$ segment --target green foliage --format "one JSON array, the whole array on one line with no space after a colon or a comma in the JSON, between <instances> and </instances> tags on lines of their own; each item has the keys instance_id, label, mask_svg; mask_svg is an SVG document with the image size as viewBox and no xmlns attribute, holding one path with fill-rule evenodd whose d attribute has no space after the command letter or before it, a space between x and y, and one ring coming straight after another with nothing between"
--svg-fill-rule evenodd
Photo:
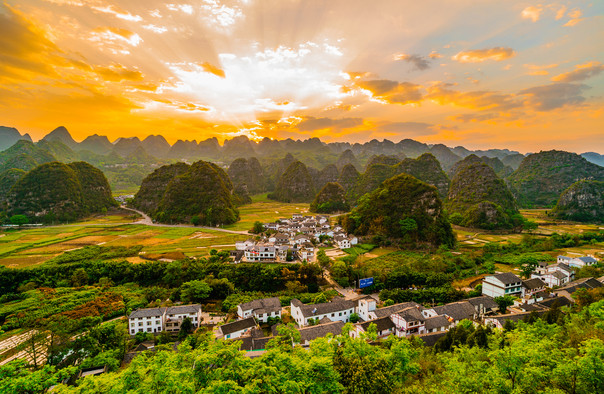
<instances>
[{"instance_id":1,"label":"green foliage","mask_svg":"<svg viewBox=\"0 0 604 394\"><path fill-rule=\"evenodd\" d=\"M27 216L23 215L14 215L9 218L11 224L20 226L25 224L29 223L29 220Z\"/></svg>"},{"instance_id":2,"label":"green foliage","mask_svg":"<svg viewBox=\"0 0 604 394\"><path fill-rule=\"evenodd\" d=\"M508 178L508 182L520 205L525 208L542 207L552 207L556 202L563 191L579 179L589 179L599 181L604 181L604 168L589 162L577 154L568 152L552 150L544 151L527 156L516 171Z\"/></svg>"},{"instance_id":3,"label":"green foliage","mask_svg":"<svg viewBox=\"0 0 604 394\"><path fill-rule=\"evenodd\" d=\"M180 288L181 294L181 298L184 303L197 303L202 301L206 299L210 294L212 290L208 284L204 281L199 280L196 280L183 283Z\"/></svg>"},{"instance_id":4,"label":"green foliage","mask_svg":"<svg viewBox=\"0 0 604 394\"><path fill-rule=\"evenodd\" d=\"M253 228L249 231L254 234L259 234L263 233L265 229L264 228L263 223L257 221L255 222L254 223Z\"/></svg>"},{"instance_id":5,"label":"green foliage","mask_svg":"<svg viewBox=\"0 0 604 394\"><path fill-rule=\"evenodd\" d=\"M414 238L420 243L427 243L435 246L444 245L451 247L455 244L455 238L450 225L442 208L442 204L435 188L424 183L409 175L401 174L387 180L378 188L362 197L357 206L345 220L345 227L347 232L361 235L371 234L400 240L402 236L400 224L401 220L410 219L414 220L418 228ZM411 241L405 238L406 243Z\"/></svg>"},{"instance_id":6,"label":"green foliage","mask_svg":"<svg viewBox=\"0 0 604 394\"><path fill-rule=\"evenodd\" d=\"M106 179L101 171L83 162L72 163L68 165L57 162L52 162L37 167L26 174L15 184L8 196L9 215L25 215L37 222L71 221L96 212L100 212L104 209L117 205L111 196L111 191Z\"/></svg>"},{"instance_id":7,"label":"green foliage","mask_svg":"<svg viewBox=\"0 0 604 394\"><path fill-rule=\"evenodd\" d=\"M310 205L310 212L325 213L343 212L348 211L350 207L346 200L345 191L343 187L338 183L328 182L321 190Z\"/></svg>"},{"instance_id":8,"label":"green foliage","mask_svg":"<svg viewBox=\"0 0 604 394\"><path fill-rule=\"evenodd\" d=\"M561 194L557 204L550 212L551 215L560 219L584 222L589 222L604 223L604 182L583 180L573 184Z\"/></svg>"},{"instance_id":9,"label":"green foliage","mask_svg":"<svg viewBox=\"0 0 604 394\"><path fill-rule=\"evenodd\" d=\"M301 161L293 161L280 177L273 192L267 196L271 199L283 202L309 202L313 199L314 193L314 184L306 166Z\"/></svg>"},{"instance_id":10,"label":"green foliage","mask_svg":"<svg viewBox=\"0 0 604 394\"><path fill-rule=\"evenodd\" d=\"M508 307L513 305L514 303L514 297L513 297L509 295L503 295L505 296L496 297L495 296L494 301L498 304L500 313L505 314L507 310Z\"/></svg>"},{"instance_id":11,"label":"green foliage","mask_svg":"<svg viewBox=\"0 0 604 394\"><path fill-rule=\"evenodd\" d=\"M451 214L450 218L455 224L467 227L490 229L511 229L522 225L523 219L519 215L514 198L503 181L496 174L494 170L481 159L475 155L471 155L456 164L448 195L447 209Z\"/></svg>"}]
</instances>

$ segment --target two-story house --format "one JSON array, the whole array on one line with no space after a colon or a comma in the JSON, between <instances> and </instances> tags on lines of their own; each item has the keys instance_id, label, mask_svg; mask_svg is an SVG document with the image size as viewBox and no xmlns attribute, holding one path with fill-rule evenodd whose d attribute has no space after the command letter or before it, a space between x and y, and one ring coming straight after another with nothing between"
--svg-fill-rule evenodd
<instances>
[{"instance_id":1,"label":"two-story house","mask_svg":"<svg viewBox=\"0 0 604 394\"><path fill-rule=\"evenodd\" d=\"M482 283L482 294L495 298L506 295L517 297L522 297L523 295L524 289L521 278L511 273L507 272L506 273L502 273L485 277Z\"/></svg>"},{"instance_id":2,"label":"two-story house","mask_svg":"<svg viewBox=\"0 0 604 394\"><path fill-rule=\"evenodd\" d=\"M272 318L280 318L282 309L280 301L278 297L273 297L269 298L266 298L254 300L246 303L239 304L237 310L239 319L245 319L254 316L258 322L267 322L269 317Z\"/></svg>"},{"instance_id":3,"label":"two-story house","mask_svg":"<svg viewBox=\"0 0 604 394\"><path fill-rule=\"evenodd\" d=\"M331 302L305 305L297 299L292 299L290 304L291 306L291 315L300 327L308 325L313 321L319 321L326 317L332 321L341 321L345 323L350 321L350 315L354 313L356 304L354 301L338 299Z\"/></svg>"}]
</instances>

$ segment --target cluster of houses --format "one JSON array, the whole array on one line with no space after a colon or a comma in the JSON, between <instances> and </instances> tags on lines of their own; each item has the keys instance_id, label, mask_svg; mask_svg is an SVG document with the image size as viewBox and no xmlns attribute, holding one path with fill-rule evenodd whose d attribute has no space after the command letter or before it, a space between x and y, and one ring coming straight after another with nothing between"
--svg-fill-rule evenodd
<instances>
[{"instance_id":1,"label":"cluster of houses","mask_svg":"<svg viewBox=\"0 0 604 394\"><path fill-rule=\"evenodd\" d=\"M512 273L502 273L485 277L482 283L482 294L495 298L500 296L509 295L518 299L516 304L530 304L543 299L547 297L549 293L545 290L567 285L573 281L575 277L575 272L573 268L580 268L593 265L599 262L592 256L586 256L573 258L566 256L558 256L556 263L552 264L545 262L539 262L530 279L524 280Z\"/></svg>"},{"instance_id":2,"label":"cluster of houses","mask_svg":"<svg viewBox=\"0 0 604 394\"><path fill-rule=\"evenodd\" d=\"M314 262L316 258L316 249L314 245L320 241L322 237L330 238L335 246L341 249L346 249L358 243L358 238L345 234L340 226L330 226L329 217L324 215L306 216L299 214L294 214L291 218L282 218L275 222L266 223L262 226L271 233L258 241L252 239L236 242L236 250L230 251L235 263L244 262L284 262L299 261Z\"/></svg>"}]
</instances>

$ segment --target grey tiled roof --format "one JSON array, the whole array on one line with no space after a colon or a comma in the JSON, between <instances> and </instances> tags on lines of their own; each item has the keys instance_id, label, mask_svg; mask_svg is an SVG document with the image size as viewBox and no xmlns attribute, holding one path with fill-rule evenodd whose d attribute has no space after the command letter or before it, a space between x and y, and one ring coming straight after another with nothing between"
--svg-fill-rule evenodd
<instances>
[{"instance_id":1,"label":"grey tiled roof","mask_svg":"<svg viewBox=\"0 0 604 394\"><path fill-rule=\"evenodd\" d=\"M438 340L446 335L448 333L445 331L437 331L439 332L429 333L416 336L423 341L425 345L426 346L431 347L435 345Z\"/></svg>"},{"instance_id":2,"label":"grey tiled roof","mask_svg":"<svg viewBox=\"0 0 604 394\"><path fill-rule=\"evenodd\" d=\"M531 278L533 279L528 279L523 281L523 285L528 289L531 290L546 287L546 283L541 280L542 279L536 278Z\"/></svg>"},{"instance_id":3,"label":"grey tiled roof","mask_svg":"<svg viewBox=\"0 0 604 394\"><path fill-rule=\"evenodd\" d=\"M129 316L130 319L134 318L145 317L160 317L162 316L165 309L166 308L146 308L144 309L139 309L132 312Z\"/></svg>"},{"instance_id":4,"label":"grey tiled roof","mask_svg":"<svg viewBox=\"0 0 604 394\"><path fill-rule=\"evenodd\" d=\"M373 311L378 318L389 316L404 309L411 307L422 307L417 303L412 301L393 305L386 307L378 308Z\"/></svg>"},{"instance_id":5,"label":"grey tiled roof","mask_svg":"<svg viewBox=\"0 0 604 394\"><path fill-rule=\"evenodd\" d=\"M249 318L238 320L234 322L225 324L219 327L219 328L223 335L229 334L249 328L256 327L256 323L254 317L249 317Z\"/></svg>"},{"instance_id":6,"label":"grey tiled roof","mask_svg":"<svg viewBox=\"0 0 604 394\"><path fill-rule=\"evenodd\" d=\"M166 314L175 314L196 313L201 312L201 305L199 304L193 304L189 305L184 305L168 307L166 310Z\"/></svg>"},{"instance_id":7,"label":"grey tiled roof","mask_svg":"<svg viewBox=\"0 0 604 394\"><path fill-rule=\"evenodd\" d=\"M481 304L485 309L495 309L499 307L492 297L488 296L483 296L475 297L465 300L476 308L476 307L480 307Z\"/></svg>"},{"instance_id":8,"label":"grey tiled roof","mask_svg":"<svg viewBox=\"0 0 604 394\"><path fill-rule=\"evenodd\" d=\"M451 324L452 323L448 320L446 316L442 315L438 315L433 317L427 318L425 320L425 326L426 330L439 329L442 327L448 328Z\"/></svg>"},{"instance_id":9,"label":"grey tiled roof","mask_svg":"<svg viewBox=\"0 0 604 394\"><path fill-rule=\"evenodd\" d=\"M457 321L465 319L472 319L475 313L475 309L473 305L466 301L462 301L435 307L432 309L439 315L445 314Z\"/></svg>"},{"instance_id":10,"label":"grey tiled roof","mask_svg":"<svg viewBox=\"0 0 604 394\"><path fill-rule=\"evenodd\" d=\"M301 337L301 343L304 343L306 341L311 341L317 338L323 337L330 333L334 335L340 335L343 327L344 327L344 323L340 321L335 322L307 327L299 329Z\"/></svg>"},{"instance_id":11,"label":"grey tiled roof","mask_svg":"<svg viewBox=\"0 0 604 394\"><path fill-rule=\"evenodd\" d=\"M266 298L254 300L246 303L243 303L239 305L243 311L251 310L253 311L257 311L257 313L263 313L281 310L281 303L278 297L272 297L270 298Z\"/></svg>"},{"instance_id":12,"label":"grey tiled roof","mask_svg":"<svg viewBox=\"0 0 604 394\"><path fill-rule=\"evenodd\" d=\"M394 328L395 326L390 317L384 317L364 322L360 324L364 331L367 331L369 327L371 324L375 324L378 332Z\"/></svg>"},{"instance_id":13,"label":"grey tiled roof","mask_svg":"<svg viewBox=\"0 0 604 394\"><path fill-rule=\"evenodd\" d=\"M292 299L291 301L292 305L300 308L302 314L305 319L314 316L338 312L350 309L354 309L356 304L354 301L344 300L335 300L331 302L316 304L312 304L306 305L297 299Z\"/></svg>"},{"instance_id":14,"label":"grey tiled roof","mask_svg":"<svg viewBox=\"0 0 604 394\"><path fill-rule=\"evenodd\" d=\"M397 312L396 313L408 322L413 321L418 321L423 322L425 319L420 311L417 307L409 307Z\"/></svg>"},{"instance_id":15,"label":"grey tiled roof","mask_svg":"<svg viewBox=\"0 0 604 394\"><path fill-rule=\"evenodd\" d=\"M522 281L519 277L512 273L506 272L494 275L493 276L500 281L505 284L510 284L519 282L523 282Z\"/></svg>"}]
</instances>

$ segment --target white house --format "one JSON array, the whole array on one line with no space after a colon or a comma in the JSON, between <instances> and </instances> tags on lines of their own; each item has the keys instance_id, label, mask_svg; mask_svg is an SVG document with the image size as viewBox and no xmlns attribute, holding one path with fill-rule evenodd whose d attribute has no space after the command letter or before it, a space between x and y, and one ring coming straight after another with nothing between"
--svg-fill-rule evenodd
<instances>
[{"instance_id":1,"label":"white house","mask_svg":"<svg viewBox=\"0 0 604 394\"><path fill-rule=\"evenodd\" d=\"M339 234L334 237L335 244L336 243L339 249L347 249L351 247L351 243L349 239L344 235Z\"/></svg>"},{"instance_id":2,"label":"white house","mask_svg":"<svg viewBox=\"0 0 604 394\"><path fill-rule=\"evenodd\" d=\"M357 338L363 333L368 332L370 324L375 324L378 338L385 338L392 334L396 334L396 326L388 316L387 316L385 317L356 324L354 329L351 333L351 336Z\"/></svg>"},{"instance_id":3,"label":"white house","mask_svg":"<svg viewBox=\"0 0 604 394\"><path fill-rule=\"evenodd\" d=\"M250 262L273 261L276 259L276 253L275 246L270 244L258 244L245 248L245 260Z\"/></svg>"},{"instance_id":4,"label":"white house","mask_svg":"<svg viewBox=\"0 0 604 394\"><path fill-rule=\"evenodd\" d=\"M194 304L192 305L184 305L165 308L150 308L135 310L129 316L129 331L131 335L141 332L158 333L163 331L172 332L179 331L184 318L189 318L195 328L200 326L202 309L200 304Z\"/></svg>"},{"instance_id":5,"label":"white house","mask_svg":"<svg viewBox=\"0 0 604 394\"><path fill-rule=\"evenodd\" d=\"M253 246L255 243L255 241L250 239L243 241L237 241L235 244L236 250L242 250L242 251L249 247Z\"/></svg>"},{"instance_id":6,"label":"white house","mask_svg":"<svg viewBox=\"0 0 604 394\"><path fill-rule=\"evenodd\" d=\"M358 300L357 313L363 321L368 321L373 319L370 317L370 313L376 309L376 300L371 297L365 297Z\"/></svg>"},{"instance_id":7,"label":"white house","mask_svg":"<svg viewBox=\"0 0 604 394\"><path fill-rule=\"evenodd\" d=\"M165 330L169 332L176 332L180 330L180 327L185 318L188 318L192 323L195 328L199 327L201 320L202 309L200 304L196 304L194 305L185 305L169 307L165 309L164 317L165 319Z\"/></svg>"},{"instance_id":8,"label":"white house","mask_svg":"<svg viewBox=\"0 0 604 394\"><path fill-rule=\"evenodd\" d=\"M267 322L269 317L276 318L280 318L282 309L280 301L278 297L267 298L259 299L244 303L238 305L238 317L241 319L245 319L253 316L258 321L263 322Z\"/></svg>"},{"instance_id":9,"label":"white house","mask_svg":"<svg viewBox=\"0 0 604 394\"><path fill-rule=\"evenodd\" d=\"M559 262L555 264L548 265L544 268L542 268L536 273L531 274L531 278L538 278L542 280L549 287L561 286L566 284L570 282L574 279L574 270L566 263ZM564 256L558 256L561 257L566 257Z\"/></svg>"},{"instance_id":10,"label":"white house","mask_svg":"<svg viewBox=\"0 0 604 394\"><path fill-rule=\"evenodd\" d=\"M217 328L217 336L226 339L233 339L238 338L250 332L252 329L257 327L256 321L255 321L253 316L248 318L244 319L222 325Z\"/></svg>"},{"instance_id":11,"label":"white house","mask_svg":"<svg viewBox=\"0 0 604 394\"><path fill-rule=\"evenodd\" d=\"M355 312L355 302L348 300L337 300L325 303L305 305L297 299L292 299L290 304L291 306L291 315L299 326L302 327L308 325L313 320L321 320L326 317L332 321L340 321L345 323L350 321L350 315Z\"/></svg>"},{"instance_id":12,"label":"white house","mask_svg":"<svg viewBox=\"0 0 604 394\"><path fill-rule=\"evenodd\" d=\"M425 333L425 319L419 308L415 307L409 307L392 314L390 317L396 328L396 334L400 337L404 336L417 335Z\"/></svg>"},{"instance_id":13,"label":"white house","mask_svg":"<svg viewBox=\"0 0 604 394\"><path fill-rule=\"evenodd\" d=\"M500 296L509 295L517 297L523 297L523 291L522 280L517 276L511 273L501 273L495 275L484 277L482 284L482 294L495 298Z\"/></svg>"},{"instance_id":14,"label":"white house","mask_svg":"<svg viewBox=\"0 0 604 394\"><path fill-rule=\"evenodd\" d=\"M129 326L130 334L134 335L139 332L158 333L164 331L164 323L163 321L165 308L147 308L133 311L129 316Z\"/></svg>"},{"instance_id":15,"label":"white house","mask_svg":"<svg viewBox=\"0 0 604 394\"><path fill-rule=\"evenodd\" d=\"M557 258L557 262L566 264L571 267L582 268L586 266L590 266L596 264L598 261L591 255L575 258L559 255Z\"/></svg>"}]
</instances>

